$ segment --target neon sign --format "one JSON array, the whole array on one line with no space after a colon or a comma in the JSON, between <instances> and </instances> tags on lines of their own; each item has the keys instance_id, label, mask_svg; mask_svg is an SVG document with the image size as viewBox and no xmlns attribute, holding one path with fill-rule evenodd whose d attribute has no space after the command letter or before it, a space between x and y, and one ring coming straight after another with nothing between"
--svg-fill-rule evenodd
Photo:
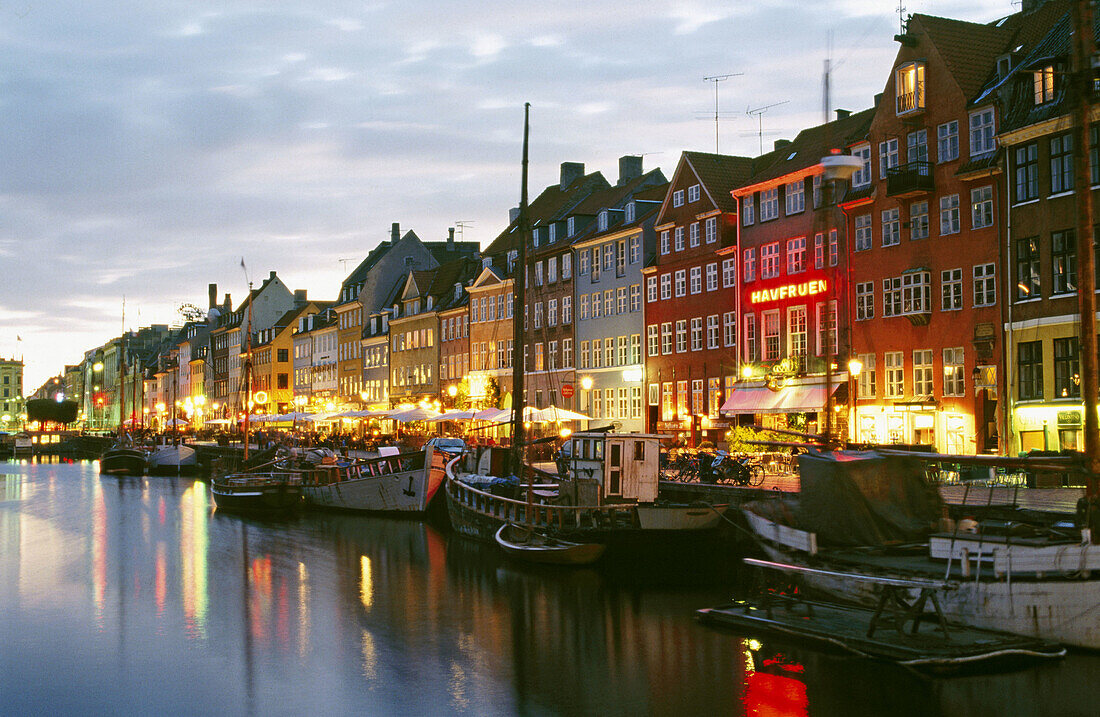
<instances>
[{"instance_id":1,"label":"neon sign","mask_svg":"<svg viewBox=\"0 0 1100 717\"><path fill-rule=\"evenodd\" d=\"M827 284L825 280L815 280L798 284L789 284L770 289L765 289L754 291L750 294L750 301L754 304L776 301L785 299L811 296L827 292Z\"/></svg>"}]
</instances>

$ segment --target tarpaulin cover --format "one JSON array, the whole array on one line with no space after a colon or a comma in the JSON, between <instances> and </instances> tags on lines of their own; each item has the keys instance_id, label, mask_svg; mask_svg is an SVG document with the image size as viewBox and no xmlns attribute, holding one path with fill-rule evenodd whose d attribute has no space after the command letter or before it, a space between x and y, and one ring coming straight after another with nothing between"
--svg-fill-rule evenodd
<instances>
[{"instance_id":1,"label":"tarpaulin cover","mask_svg":"<svg viewBox=\"0 0 1100 717\"><path fill-rule=\"evenodd\" d=\"M840 451L827 453L810 452L799 457L801 492L796 510L796 524L799 528L817 533L820 545L880 545L897 542L911 542L924 540L942 515L942 502L937 491L925 480L923 466L913 458L881 455L875 452Z\"/></svg>"}]
</instances>

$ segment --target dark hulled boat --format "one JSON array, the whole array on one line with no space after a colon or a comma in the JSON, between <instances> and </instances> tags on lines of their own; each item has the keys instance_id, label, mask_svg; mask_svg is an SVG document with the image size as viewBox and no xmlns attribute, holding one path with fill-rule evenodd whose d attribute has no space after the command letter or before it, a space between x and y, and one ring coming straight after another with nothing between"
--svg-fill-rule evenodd
<instances>
[{"instance_id":1,"label":"dark hulled boat","mask_svg":"<svg viewBox=\"0 0 1100 717\"><path fill-rule=\"evenodd\" d=\"M300 509L302 503L301 474L292 472L258 472L254 473L234 473L216 477L211 481L211 491L218 510L229 512L244 513L256 515L284 515Z\"/></svg>"},{"instance_id":2,"label":"dark hulled boat","mask_svg":"<svg viewBox=\"0 0 1100 717\"><path fill-rule=\"evenodd\" d=\"M146 465L146 453L127 439L121 439L111 446L100 456L100 473L116 475L143 475Z\"/></svg>"}]
</instances>

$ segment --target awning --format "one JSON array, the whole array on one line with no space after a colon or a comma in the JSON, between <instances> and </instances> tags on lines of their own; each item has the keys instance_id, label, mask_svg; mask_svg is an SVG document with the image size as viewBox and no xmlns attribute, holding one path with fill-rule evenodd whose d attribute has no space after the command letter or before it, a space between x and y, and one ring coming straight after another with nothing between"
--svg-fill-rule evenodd
<instances>
[{"instance_id":1,"label":"awning","mask_svg":"<svg viewBox=\"0 0 1100 717\"><path fill-rule=\"evenodd\" d=\"M824 383L789 385L776 392L763 386L751 386L735 387L729 398L720 409L721 414L765 414L819 412L824 408L826 394ZM834 394L840 385L839 381L831 386Z\"/></svg>"}]
</instances>

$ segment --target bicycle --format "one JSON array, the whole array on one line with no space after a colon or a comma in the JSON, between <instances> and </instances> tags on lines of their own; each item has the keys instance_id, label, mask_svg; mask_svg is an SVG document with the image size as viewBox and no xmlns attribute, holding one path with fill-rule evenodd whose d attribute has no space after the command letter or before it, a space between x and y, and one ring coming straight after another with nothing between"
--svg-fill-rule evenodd
<instances>
[{"instance_id":1,"label":"bicycle","mask_svg":"<svg viewBox=\"0 0 1100 717\"><path fill-rule=\"evenodd\" d=\"M759 463L751 462L747 457L735 458L724 452L720 452L715 462L714 470L717 482L721 484L733 484L743 487L755 487L760 485L764 482L765 474L763 467Z\"/></svg>"}]
</instances>

